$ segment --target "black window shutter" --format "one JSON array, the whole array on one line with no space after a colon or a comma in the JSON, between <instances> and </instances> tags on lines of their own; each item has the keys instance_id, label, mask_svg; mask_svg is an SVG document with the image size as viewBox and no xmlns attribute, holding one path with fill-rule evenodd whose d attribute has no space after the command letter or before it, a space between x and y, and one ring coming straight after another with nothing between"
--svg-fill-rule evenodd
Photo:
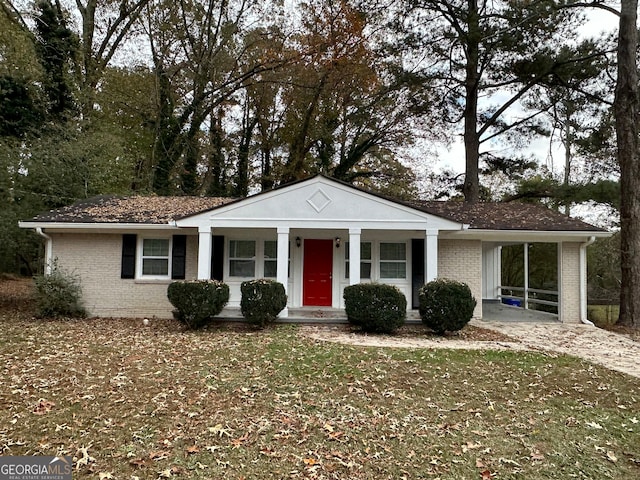
<instances>
[{"instance_id":1,"label":"black window shutter","mask_svg":"<svg viewBox=\"0 0 640 480\"><path fill-rule=\"evenodd\" d=\"M135 278L136 252L137 236L134 234L124 234L122 237L122 247L121 270L121 278L126 279L131 279Z\"/></svg>"},{"instance_id":2,"label":"black window shutter","mask_svg":"<svg viewBox=\"0 0 640 480\"><path fill-rule=\"evenodd\" d=\"M419 289L425 284L425 239L412 239L412 258L411 262L412 268L412 309L419 309Z\"/></svg>"},{"instance_id":3,"label":"black window shutter","mask_svg":"<svg viewBox=\"0 0 640 480\"><path fill-rule=\"evenodd\" d=\"M186 235L173 235L172 258L172 279L185 279L186 259Z\"/></svg>"},{"instance_id":4,"label":"black window shutter","mask_svg":"<svg viewBox=\"0 0 640 480\"><path fill-rule=\"evenodd\" d=\"M222 281L223 279L224 255L224 236L214 235L213 239L211 261L211 279Z\"/></svg>"}]
</instances>

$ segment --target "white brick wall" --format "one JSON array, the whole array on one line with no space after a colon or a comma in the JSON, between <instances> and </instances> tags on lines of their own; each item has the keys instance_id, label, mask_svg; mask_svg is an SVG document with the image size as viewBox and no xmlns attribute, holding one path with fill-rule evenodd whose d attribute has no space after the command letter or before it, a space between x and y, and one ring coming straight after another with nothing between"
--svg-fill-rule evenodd
<instances>
[{"instance_id":1,"label":"white brick wall","mask_svg":"<svg viewBox=\"0 0 640 480\"><path fill-rule=\"evenodd\" d=\"M560 291L561 298L560 303L560 320L564 323L580 323L580 273L579 269L580 247L580 243L566 243L561 243L561 268Z\"/></svg>"},{"instance_id":2,"label":"white brick wall","mask_svg":"<svg viewBox=\"0 0 640 480\"><path fill-rule=\"evenodd\" d=\"M472 293L477 302L473 317L482 318L482 243L478 240L457 240L441 239L438 243L438 277L464 282L469 285Z\"/></svg>"},{"instance_id":3,"label":"white brick wall","mask_svg":"<svg viewBox=\"0 0 640 480\"><path fill-rule=\"evenodd\" d=\"M51 233L53 244L53 255L58 261L61 267L80 276L85 306L91 316L116 317L147 317L172 318L172 307L165 292L170 281L145 281L120 278L122 245L122 234L95 234ZM468 284L478 303L473 316L482 317L482 246L480 241L454 240L440 240L438 245L439 253L438 267L439 277L462 281ZM187 240L187 256L186 279L195 279L197 275L197 262L198 240L197 235L188 235Z\"/></svg>"},{"instance_id":4,"label":"white brick wall","mask_svg":"<svg viewBox=\"0 0 640 480\"><path fill-rule=\"evenodd\" d=\"M52 233L53 257L58 259L59 266L80 277L85 307L91 316L116 317L148 317L171 318L173 308L167 298L167 287L170 281L144 281L120 278L122 245L122 234L86 234ZM197 270L197 236L187 236L187 259L186 278L195 279Z\"/></svg>"}]
</instances>

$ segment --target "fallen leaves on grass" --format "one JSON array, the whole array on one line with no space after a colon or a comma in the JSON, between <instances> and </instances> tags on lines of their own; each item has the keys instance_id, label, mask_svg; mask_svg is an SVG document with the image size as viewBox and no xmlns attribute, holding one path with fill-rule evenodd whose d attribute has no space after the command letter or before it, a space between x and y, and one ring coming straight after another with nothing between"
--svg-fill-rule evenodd
<instances>
[{"instance_id":1,"label":"fallen leaves on grass","mask_svg":"<svg viewBox=\"0 0 640 480\"><path fill-rule=\"evenodd\" d=\"M437 351L425 349L400 350L321 344L300 337L296 327L280 326L259 333L240 325L215 326L200 332L185 332L178 322L154 319L144 330L136 319L89 319L81 321L36 321L18 314L2 321L3 337L0 341L0 450L6 455L75 454L74 478L183 478L394 479L426 477L446 480L481 477L487 471L490 478L554 478L560 468L564 477L620 478L637 471L640 382L565 356L553 358L533 353Z\"/></svg>"}]
</instances>

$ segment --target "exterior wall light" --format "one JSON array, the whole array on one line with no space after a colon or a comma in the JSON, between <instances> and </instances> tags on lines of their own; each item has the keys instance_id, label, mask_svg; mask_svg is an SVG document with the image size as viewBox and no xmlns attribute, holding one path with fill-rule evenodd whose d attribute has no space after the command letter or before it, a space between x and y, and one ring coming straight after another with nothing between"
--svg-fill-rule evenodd
<instances>
[{"instance_id":1,"label":"exterior wall light","mask_svg":"<svg viewBox=\"0 0 640 480\"><path fill-rule=\"evenodd\" d=\"M296 246L299 248L301 245L301 239L298 235L295 240Z\"/></svg>"},{"instance_id":2,"label":"exterior wall light","mask_svg":"<svg viewBox=\"0 0 640 480\"><path fill-rule=\"evenodd\" d=\"M335 244L336 248L339 248L341 243L341 239L340 237L336 237L335 240Z\"/></svg>"}]
</instances>

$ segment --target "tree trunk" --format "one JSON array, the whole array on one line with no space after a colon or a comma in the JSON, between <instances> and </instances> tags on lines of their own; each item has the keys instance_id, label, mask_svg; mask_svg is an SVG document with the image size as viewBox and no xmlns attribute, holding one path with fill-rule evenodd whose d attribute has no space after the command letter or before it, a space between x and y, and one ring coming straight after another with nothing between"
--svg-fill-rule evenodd
<instances>
[{"instance_id":1,"label":"tree trunk","mask_svg":"<svg viewBox=\"0 0 640 480\"><path fill-rule=\"evenodd\" d=\"M640 328L640 166L638 146L638 79L636 57L638 39L637 24L637 0L622 0L621 7L617 55L618 72L614 104L617 145L617 154L621 175L620 181L621 195L621 283L619 324Z\"/></svg>"},{"instance_id":2,"label":"tree trunk","mask_svg":"<svg viewBox=\"0 0 640 480\"><path fill-rule=\"evenodd\" d=\"M216 116L212 115L211 122L209 139L210 143L209 168L210 181L207 193L208 196L224 196L228 195L227 185L227 178L225 160L223 148L222 110Z\"/></svg>"},{"instance_id":3,"label":"tree trunk","mask_svg":"<svg viewBox=\"0 0 640 480\"><path fill-rule=\"evenodd\" d=\"M251 143L253 136L253 131L257 124L257 117L251 117L251 111L248 105L245 108L243 124L243 129L240 140L240 144L238 150L238 156L236 178L235 178L233 195L236 197L246 197L249 193L249 159Z\"/></svg>"},{"instance_id":4,"label":"tree trunk","mask_svg":"<svg viewBox=\"0 0 640 480\"><path fill-rule=\"evenodd\" d=\"M477 0L468 0L468 32L465 73L465 89L466 95L464 113L465 174L465 179L462 190L466 202L475 203L479 201L480 194L479 179L479 156L480 140L477 127L478 121L477 117L478 109L478 89L480 75L478 71L479 65L479 20Z\"/></svg>"}]
</instances>

